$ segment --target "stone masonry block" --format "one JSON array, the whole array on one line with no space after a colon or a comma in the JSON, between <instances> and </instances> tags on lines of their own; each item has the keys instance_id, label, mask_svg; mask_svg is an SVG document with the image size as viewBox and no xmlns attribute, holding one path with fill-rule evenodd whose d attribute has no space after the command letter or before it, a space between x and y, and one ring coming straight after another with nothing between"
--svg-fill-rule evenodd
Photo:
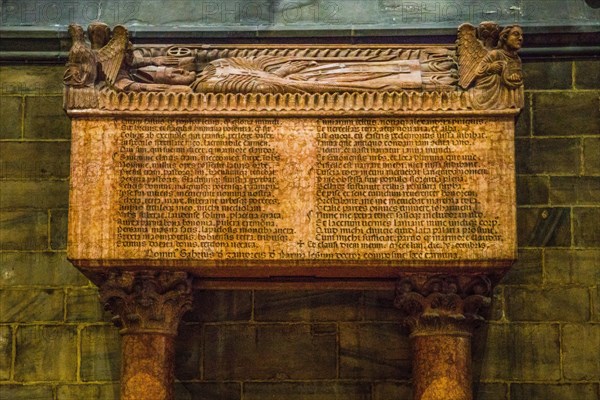
<instances>
[{"instance_id":1,"label":"stone masonry block","mask_svg":"<svg viewBox=\"0 0 600 400\"><path fill-rule=\"evenodd\" d=\"M88 279L76 269L72 265L66 258L66 253L62 252L31 252L16 251L12 252L0 252L0 287L17 286L44 286L48 287L59 286L84 286L88 284Z\"/></svg>"},{"instance_id":2,"label":"stone masonry block","mask_svg":"<svg viewBox=\"0 0 600 400\"><path fill-rule=\"evenodd\" d=\"M12 327L4 325L0 325L0 381L10 380L10 373L12 361Z\"/></svg>"},{"instance_id":3,"label":"stone masonry block","mask_svg":"<svg viewBox=\"0 0 600 400\"><path fill-rule=\"evenodd\" d=\"M47 213L43 212L9 211L0 212L0 250L44 250L48 248L48 218Z\"/></svg>"},{"instance_id":4,"label":"stone masonry block","mask_svg":"<svg viewBox=\"0 0 600 400\"><path fill-rule=\"evenodd\" d=\"M566 247L571 245L571 226L569 208L517 208L517 227L518 245L522 247Z\"/></svg>"},{"instance_id":5,"label":"stone masonry block","mask_svg":"<svg viewBox=\"0 0 600 400\"><path fill-rule=\"evenodd\" d=\"M572 322L589 320L590 312L589 303L590 305L589 293L587 288L572 287L541 288L517 287L506 287L505 292L506 306L508 319L511 321L568 321Z\"/></svg>"},{"instance_id":6,"label":"stone masonry block","mask_svg":"<svg viewBox=\"0 0 600 400\"><path fill-rule=\"evenodd\" d=\"M575 85L577 89L600 89L600 59L595 59L593 60L587 60L575 61Z\"/></svg>"},{"instance_id":7,"label":"stone masonry block","mask_svg":"<svg viewBox=\"0 0 600 400\"><path fill-rule=\"evenodd\" d=\"M0 386L0 398L8 400L54 400L54 398L52 386L40 384L36 384L34 385L4 385Z\"/></svg>"},{"instance_id":8,"label":"stone masonry block","mask_svg":"<svg viewBox=\"0 0 600 400\"><path fill-rule=\"evenodd\" d=\"M516 152L516 164L517 174L565 174L578 175L580 167L580 142L578 139L562 138L545 138L541 139L535 138L529 139L519 138L515 140Z\"/></svg>"},{"instance_id":9,"label":"stone masonry block","mask_svg":"<svg viewBox=\"0 0 600 400\"><path fill-rule=\"evenodd\" d=\"M564 375L565 379L579 381L589 381L598 380L600 376L600 337L600 324L567 324L563 326L562 337L562 348Z\"/></svg>"},{"instance_id":10,"label":"stone masonry block","mask_svg":"<svg viewBox=\"0 0 600 400\"><path fill-rule=\"evenodd\" d=\"M34 325L32 326L20 326L16 332L16 347L15 380L20 382L37 381L72 381L76 379L77 361L77 332L76 327L63 325L59 326L52 326Z\"/></svg>"},{"instance_id":11,"label":"stone masonry block","mask_svg":"<svg viewBox=\"0 0 600 400\"><path fill-rule=\"evenodd\" d=\"M412 398L412 388L410 383L384 382L379 382L374 385L373 394L373 399L376 400L402 399L407 399L407 400Z\"/></svg>"},{"instance_id":12,"label":"stone masonry block","mask_svg":"<svg viewBox=\"0 0 600 400\"><path fill-rule=\"evenodd\" d=\"M337 336L335 324L253 324L251 325L217 325L205 327L204 346L204 378L208 380L259 379L290 379L295 380L318 379L332 379L336 377Z\"/></svg>"},{"instance_id":13,"label":"stone masonry block","mask_svg":"<svg viewBox=\"0 0 600 400\"><path fill-rule=\"evenodd\" d=\"M531 126L531 94L526 92L525 97L525 103L524 107L521 112L516 118L515 131L515 137L526 137L530 136Z\"/></svg>"},{"instance_id":14,"label":"stone masonry block","mask_svg":"<svg viewBox=\"0 0 600 400\"><path fill-rule=\"evenodd\" d=\"M550 177L550 183L551 187L550 194L550 203L557 205L589 205L600 204L600 177Z\"/></svg>"},{"instance_id":15,"label":"stone masonry block","mask_svg":"<svg viewBox=\"0 0 600 400\"><path fill-rule=\"evenodd\" d=\"M2 93L8 95L29 95L52 94L61 95L63 90L63 76L65 67L62 65L53 66L43 65L4 65L0 67L0 75L2 78Z\"/></svg>"},{"instance_id":16,"label":"stone masonry block","mask_svg":"<svg viewBox=\"0 0 600 400\"><path fill-rule=\"evenodd\" d=\"M360 319L361 291L256 291L255 296L255 320L260 321L344 321Z\"/></svg>"},{"instance_id":17,"label":"stone masonry block","mask_svg":"<svg viewBox=\"0 0 600 400\"><path fill-rule=\"evenodd\" d=\"M539 61L528 61L523 63L524 86L529 90L550 89L554 90L561 89L570 89L572 86L572 61Z\"/></svg>"},{"instance_id":18,"label":"stone masonry block","mask_svg":"<svg viewBox=\"0 0 600 400\"><path fill-rule=\"evenodd\" d=\"M318 382L298 382L296 383L248 383L244 385L244 400L262 400L270 398L276 399L297 400L371 400L371 391L369 383L340 383Z\"/></svg>"},{"instance_id":19,"label":"stone masonry block","mask_svg":"<svg viewBox=\"0 0 600 400\"><path fill-rule=\"evenodd\" d=\"M69 177L69 166L70 142L4 142L0 148L0 178L15 180L46 179L65 179Z\"/></svg>"},{"instance_id":20,"label":"stone masonry block","mask_svg":"<svg viewBox=\"0 0 600 400\"><path fill-rule=\"evenodd\" d=\"M518 252L517 261L506 274L503 278L501 282L504 285L512 285L533 284L538 285L542 283L542 249L519 249Z\"/></svg>"},{"instance_id":21,"label":"stone masonry block","mask_svg":"<svg viewBox=\"0 0 600 400\"><path fill-rule=\"evenodd\" d=\"M71 124L69 119L64 111L62 106L63 96L25 96L25 103L24 138L29 139L66 139L70 138L70 130Z\"/></svg>"},{"instance_id":22,"label":"stone masonry block","mask_svg":"<svg viewBox=\"0 0 600 400\"><path fill-rule=\"evenodd\" d=\"M506 400L508 395L508 385L499 383L475 383L474 388L475 400Z\"/></svg>"},{"instance_id":23,"label":"stone masonry block","mask_svg":"<svg viewBox=\"0 0 600 400\"><path fill-rule=\"evenodd\" d=\"M0 96L0 139L17 139L21 138L22 122L23 96Z\"/></svg>"},{"instance_id":24,"label":"stone masonry block","mask_svg":"<svg viewBox=\"0 0 600 400\"><path fill-rule=\"evenodd\" d=\"M202 326L198 324L180 324L175 349L175 375L178 380L189 380L200 379L200 370L202 347Z\"/></svg>"},{"instance_id":25,"label":"stone masonry block","mask_svg":"<svg viewBox=\"0 0 600 400\"><path fill-rule=\"evenodd\" d=\"M598 93L594 92L581 92L565 91L563 92L535 93L533 96L533 128L534 136L559 136L582 135L600 135L600 97Z\"/></svg>"},{"instance_id":26,"label":"stone masonry block","mask_svg":"<svg viewBox=\"0 0 600 400\"><path fill-rule=\"evenodd\" d=\"M82 288L80 289L71 289L67 290L66 315L67 322L110 322L111 318L110 312L104 310L96 288Z\"/></svg>"},{"instance_id":27,"label":"stone masonry block","mask_svg":"<svg viewBox=\"0 0 600 400\"><path fill-rule=\"evenodd\" d=\"M597 386L594 384L555 384L553 385L545 383L546 384L511 384L511 400L555 399L558 400L598 400Z\"/></svg>"},{"instance_id":28,"label":"stone masonry block","mask_svg":"<svg viewBox=\"0 0 600 400\"><path fill-rule=\"evenodd\" d=\"M21 322L62 321L64 318L64 293L62 289L2 289L0 292L0 321L5 322Z\"/></svg>"},{"instance_id":29,"label":"stone masonry block","mask_svg":"<svg viewBox=\"0 0 600 400\"><path fill-rule=\"evenodd\" d=\"M212 383L183 382L175 385L175 398L178 400L210 400L214 399L223 400L241 400L241 392L242 392L240 383L220 383L222 382Z\"/></svg>"},{"instance_id":30,"label":"stone masonry block","mask_svg":"<svg viewBox=\"0 0 600 400\"><path fill-rule=\"evenodd\" d=\"M600 138L583 138L583 154L584 162L583 160L584 171L585 175L589 175L600 174Z\"/></svg>"},{"instance_id":31,"label":"stone masonry block","mask_svg":"<svg viewBox=\"0 0 600 400\"><path fill-rule=\"evenodd\" d=\"M66 179L62 181L3 181L0 193L0 209L38 209L61 208L66 208L68 204L69 183Z\"/></svg>"},{"instance_id":32,"label":"stone masonry block","mask_svg":"<svg viewBox=\"0 0 600 400\"><path fill-rule=\"evenodd\" d=\"M99 325L97 326L89 326L82 330L81 335L81 364L80 368L81 380L87 382L92 381L107 381L118 380L120 376L121 348L121 342L119 333L117 328L111 325Z\"/></svg>"},{"instance_id":33,"label":"stone masonry block","mask_svg":"<svg viewBox=\"0 0 600 400\"><path fill-rule=\"evenodd\" d=\"M592 207L588 208L573 208L574 230L573 235L574 245L580 247L600 247L600 229L598 229L600 218L600 207Z\"/></svg>"},{"instance_id":34,"label":"stone masonry block","mask_svg":"<svg viewBox=\"0 0 600 400\"><path fill-rule=\"evenodd\" d=\"M80 400L84 399L118 400L119 396L120 388L118 384L107 383L109 384L67 384L58 386L56 400Z\"/></svg>"},{"instance_id":35,"label":"stone masonry block","mask_svg":"<svg viewBox=\"0 0 600 400\"><path fill-rule=\"evenodd\" d=\"M519 175L517 178L517 204L522 205L544 205L548 204L549 198L549 178L537 176Z\"/></svg>"},{"instance_id":36,"label":"stone masonry block","mask_svg":"<svg viewBox=\"0 0 600 400\"><path fill-rule=\"evenodd\" d=\"M67 244L68 215L68 210L65 209L61 210L50 210L50 245L51 249L56 250L66 250Z\"/></svg>"},{"instance_id":37,"label":"stone masonry block","mask_svg":"<svg viewBox=\"0 0 600 400\"><path fill-rule=\"evenodd\" d=\"M411 370L410 351L410 342L400 324L380 323L361 323L357 324L341 323L340 328L340 378L353 378L364 379L373 378L382 379L386 378L405 379L410 377Z\"/></svg>"},{"instance_id":38,"label":"stone masonry block","mask_svg":"<svg viewBox=\"0 0 600 400\"><path fill-rule=\"evenodd\" d=\"M545 268L544 270L546 282L553 284L574 284L587 285L600 283L600 250L596 249L547 249L545 252Z\"/></svg>"},{"instance_id":39,"label":"stone masonry block","mask_svg":"<svg viewBox=\"0 0 600 400\"><path fill-rule=\"evenodd\" d=\"M533 381L557 381L561 378L560 373L560 351L559 324L531 324L488 324L485 330L479 332L474 336L473 347L474 371L480 371L480 380Z\"/></svg>"},{"instance_id":40,"label":"stone masonry block","mask_svg":"<svg viewBox=\"0 0 600 400\"><path fill-rule=\"evenodd\" d=\"M592 321L599 322L600 322L600 286L596 286L591 288L592 304Z\"/></svg>"},{"instance_id":41,"label":"stone masonry block","mask_svg":"<svg viewBox=\"0 0 600 400\"><path fill-rule=\"evenodd\" d=\"M200 290L194 292L193 303L193 308L183 316L183 320L190 322L208 322L231 321L250 321L252 314L252 291L230 290Z\"/></svg>"},{"instance_id":42,"label":"stone masonry block","mask_svg":"<svg viewBox=\"0 0 600 400\"><path fill-rule=\"evenodd\" d=\"M363 297L364 317L366 321L389 321L398 322L401 317L401 311L394 306L395 293L393 289L389 290L365 291ZM408 335L408 330L404 333Z\"/></svg>"}]
</instances>

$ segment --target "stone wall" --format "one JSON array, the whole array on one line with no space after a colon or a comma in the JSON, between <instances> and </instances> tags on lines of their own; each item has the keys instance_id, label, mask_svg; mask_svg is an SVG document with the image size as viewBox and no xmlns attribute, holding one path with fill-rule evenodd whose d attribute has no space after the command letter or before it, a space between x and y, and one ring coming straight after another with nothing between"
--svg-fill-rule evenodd
<instances>
[{"instance_id":1,"label":"stone wall","mask_svg":"<svg viewBox=\"0 0 600 400\"><path fill-rule=\"evenodd\" d=\"M600 392L600 60L525 61L527 105L518 121L517 145L519 261L495 292L491 321L477 332L475 370L477 400L596 400ZM65 258L68 194L70 124L62 109L62 66L52 65L1 65L0 129L0 399L117 399L120 358L119 336L97 299L97 291ZM177 363L177 399L255 400L269 398L303 399L384 400L410 398L409 342L392 305L392 293L364 291L205 291L197 293L194 306L179 333Z\"/></svg>"}]
</instances>

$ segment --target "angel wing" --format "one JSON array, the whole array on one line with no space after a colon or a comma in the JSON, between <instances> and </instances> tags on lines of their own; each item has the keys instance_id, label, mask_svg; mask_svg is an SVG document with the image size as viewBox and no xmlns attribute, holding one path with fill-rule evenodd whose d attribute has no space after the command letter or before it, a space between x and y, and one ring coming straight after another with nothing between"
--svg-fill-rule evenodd
<instances>
[{"instance_id":1,"label":"angel wing","mask_svg":"<svg viewBox=\"0 0 600 400\"><path fill-rule=\"evenodd\" d=\"M128 32L126 28L120 24L114 27L111 40L102 48L97 52L98 61L101 65L106 81L111 85L113 85L117 76L125 55L129 41Z\"/></svg>"},{"instance_id":2,"label":"angel wing","mask_svg":"<svg viewBox=\"0 0 600 400\"><path fill-rule=\"evenodd\" d=\"M477 28L470 24L463 24L458 28L457 45L457 51L459 71L459 84L463 89L467 89L473 82L477 74L477 70L480 63L487 54L488 51L483 44L477 37Z\"/></svg>"}]
</instances>

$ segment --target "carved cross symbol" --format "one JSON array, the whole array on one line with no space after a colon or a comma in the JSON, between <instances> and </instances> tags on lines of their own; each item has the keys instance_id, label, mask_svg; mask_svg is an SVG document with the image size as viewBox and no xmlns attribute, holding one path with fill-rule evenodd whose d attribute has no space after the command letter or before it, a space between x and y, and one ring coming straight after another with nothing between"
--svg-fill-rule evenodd
<instances>
[{"instance_id":1,"label":"carved cross symbol","mask_svg":"<svg viewBox=\"0 0 600 400\"><path fill-rule=\"evenodd\" d=\"M305 244L303 241L298 241L297 244L300 248L301 247Z\"/></svg>"}]
</instances>

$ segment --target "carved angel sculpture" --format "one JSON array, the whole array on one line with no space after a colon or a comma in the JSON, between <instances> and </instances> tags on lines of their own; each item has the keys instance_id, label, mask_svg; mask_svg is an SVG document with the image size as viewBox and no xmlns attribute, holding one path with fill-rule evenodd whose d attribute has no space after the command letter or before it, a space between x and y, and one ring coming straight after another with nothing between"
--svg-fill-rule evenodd
<instances>
[{"instance_id":1,"label":"carved angel sculpture","mask_svg":"<svg viewBox=\"0 0 600 400\"><path fill-rule=\"evenodd\" d=\"M96 58L95 53L86 45L84 37L84 32L81 26L75 24L71 24L68 30L73 42L72 46L70 50L65 72L63 78L65 85L76 87L90 87L94 85L97 77Z\"/></svg>"},{"instance_id":2,"label":"carved angel sculpture","mask_svg":"<svg viewBox=\"0 0 600 400\"><path fill-rule=\"evenodd\" d=\"M91 43L91 49L85 42L83 28L76 24L69 25L69 29L73 42L64 76L65 85L77 87L87 87L92 86L100 79L104 79L110 86L114 84L125 55L128 42L128 34L126 28L119 25L115 27L110 38L110 31L106 25L101 23L92 23L88 29L88 33Z\"/></svg>"},{"instance_id":3,"label":"carved angel sculpture","mask_svg":"<svg viewBox=\"0 0 600 400\"><path fill-rule=\"evenodd\" d=\"M516 53L521 47L523 39L522 29L518 26L507 26L501 30L497 24L490 22L484 22L477 28L469 24L462 24L458 29L457 50L460 77L459 84L462 88L470 91L473 108L484 109L522 108L524 104L523 78L520 58Z\"/></svg>"}]
</instances>

